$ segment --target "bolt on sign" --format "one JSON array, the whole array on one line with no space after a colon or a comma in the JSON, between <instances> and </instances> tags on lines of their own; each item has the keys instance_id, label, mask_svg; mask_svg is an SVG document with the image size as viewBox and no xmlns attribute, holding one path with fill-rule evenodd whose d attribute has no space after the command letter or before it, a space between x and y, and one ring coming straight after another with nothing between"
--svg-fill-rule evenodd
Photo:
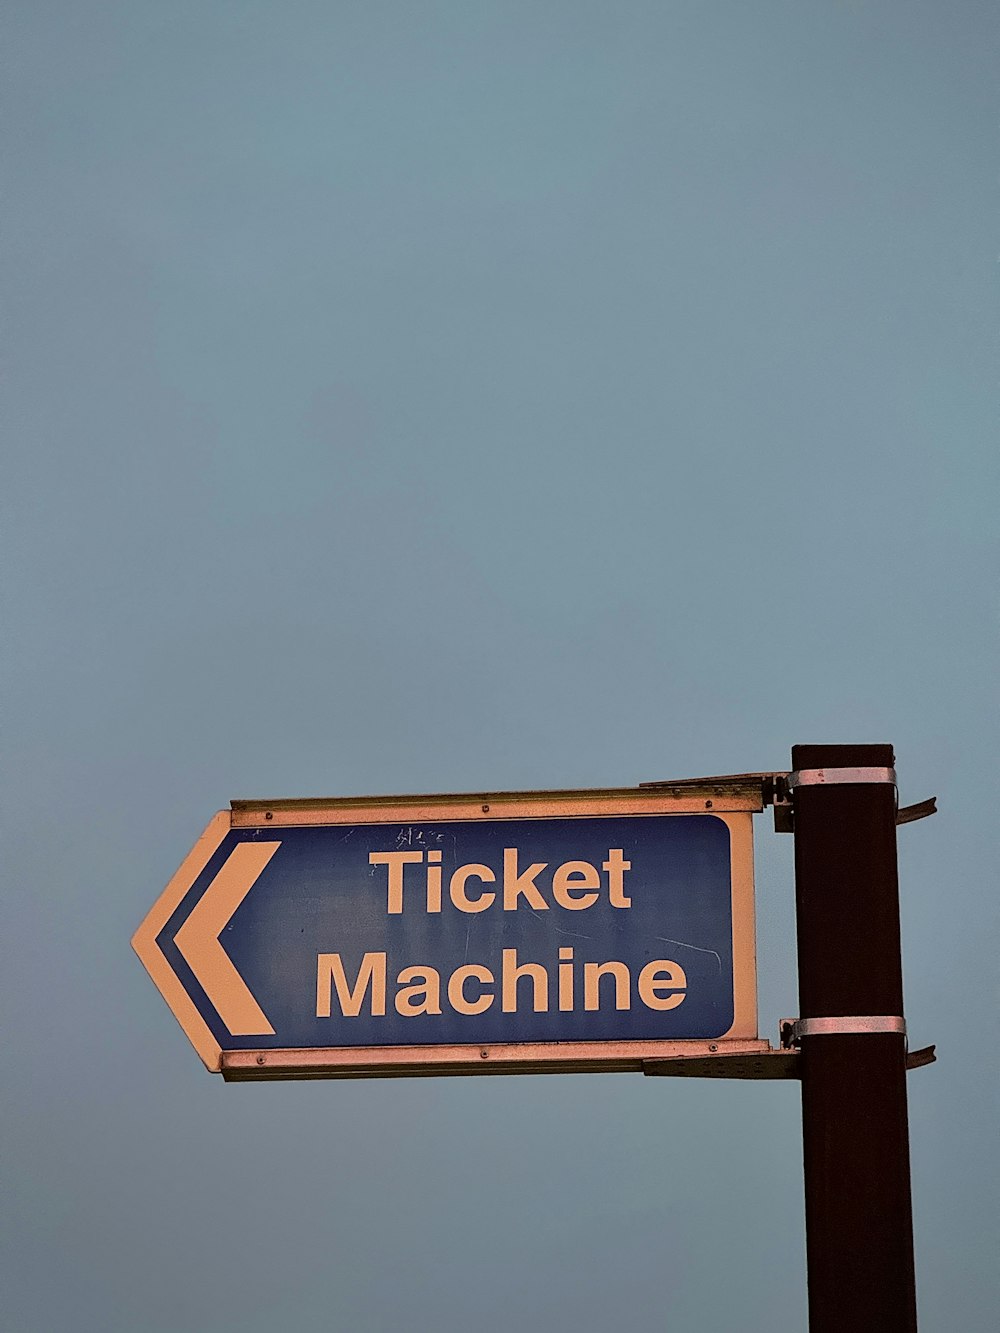
<instances>
[{"instance_id":1,"label":"bolt on sign","mask_svg":"<svg viewBox=\"0 0 1000 1333\"><path fill-rule=\"evenodd\" d=\"M133 947L207 1067L229 1079L641 1069L648 1059L765 1048L757 1039L751 817L761 806L760 784L719 788L684 783L674 788L284 801L239 801L214 817L134 936Z\"/></svg>"}]
</instances>

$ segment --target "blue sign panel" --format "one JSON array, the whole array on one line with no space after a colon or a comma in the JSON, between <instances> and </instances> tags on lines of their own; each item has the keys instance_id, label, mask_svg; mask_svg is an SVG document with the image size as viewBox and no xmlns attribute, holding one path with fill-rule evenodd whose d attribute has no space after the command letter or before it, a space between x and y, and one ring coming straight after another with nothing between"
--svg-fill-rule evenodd
<instances>
[{"instance_id":1,"label":"blue sign panel","mask_svg":"<svg viewBox=\"0 0 1000 1333\"><path fill-rule=\"evenodd\" d=\"M136 936L135 947L191 1036L196 1026L220 1052L504 1044L709 1041L732 1034L737 1014L739 928L734 913L734 816L689 813L320 824L219 828L181 884L174 883Z\"/></svg>"}]
</instances>

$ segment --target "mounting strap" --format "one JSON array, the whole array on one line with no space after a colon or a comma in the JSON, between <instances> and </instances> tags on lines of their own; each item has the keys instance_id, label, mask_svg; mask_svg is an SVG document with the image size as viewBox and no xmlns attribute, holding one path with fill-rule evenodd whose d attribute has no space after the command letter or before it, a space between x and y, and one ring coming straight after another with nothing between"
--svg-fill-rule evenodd
<instances>
[{"instance_id":1,"label":"mounting strap","mask_svg":"<svg viewBox=\"0 0 1000 1333\"><path fill-rule=\"evenodd\" d=\"M892 1033L906 1036L906 1021L900 1016L851 1016L844 1017L809 1018L793 1020L782 1020L780 1025L782 1046L787 1047L798 1045L801 1037L816 1035L843 1035Z\"/></svg>"},{"instance_id":2,"label":"mounting strap","mask_svg":"<svg viewBox=\"0 0 1000 1333\"><path fill-rule=\"evenodd\" d=\"M800 786L842 784L887 784L896 785L896 773L894 768L884 767L845 767L837 768L806 769L791 772L787 778L787 789L792 790Z\"/></svg>"}]
</instances>

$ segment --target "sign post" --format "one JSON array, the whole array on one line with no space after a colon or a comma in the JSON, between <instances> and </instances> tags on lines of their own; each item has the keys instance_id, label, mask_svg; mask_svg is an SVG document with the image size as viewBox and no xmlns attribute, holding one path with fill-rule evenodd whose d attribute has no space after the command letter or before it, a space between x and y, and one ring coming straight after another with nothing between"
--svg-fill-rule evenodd
<instances>
[{"instance_id":1,"label":"sign post","mask_svg":"<svg viewBox=\"0 0 1000 1333\"><path fill-rule=\"evenodd\" d=\"M916 1321L906 1090L907 1058L903 1006L896 848L896 795L893 751L890 745L801 745L793 747L790 785L794 835L800 1019L797 1023L802 1099L809 1317L809 1333L915 1333Z\"/></svg>"},{"instance_id":2,"label":"sign post","mask_svg":"<svg viewBox=\"0 0 1000 1333\"><path fill-rule=\"evenodd\" d=\"M801 1080L810 1333L916 1333L905 1071L934 1061L933 1047L908 1054L903 1013L895 825L934 813L934 800L898 810L891 745L794 746L791 773L751 773L607 790L241 802L215 816L136 933L132 945L205 1064L228 1080L630 1070L656 1076ZM751 820L767 801L775 806L775 827L794 834L800 1018L782 1024L782 1049L774 1050L757 1033Z\"/></svg>"}]
</instances>

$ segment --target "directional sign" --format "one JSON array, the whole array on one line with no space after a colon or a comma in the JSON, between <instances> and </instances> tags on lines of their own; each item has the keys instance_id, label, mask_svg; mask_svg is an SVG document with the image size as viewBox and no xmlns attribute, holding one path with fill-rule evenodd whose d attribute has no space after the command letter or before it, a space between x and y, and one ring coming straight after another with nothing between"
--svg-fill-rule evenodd
<instances>
[{"instance_id":1,"label":"directional sign","mask_svg":"<svg viewBox=\"0 0 1000 1333\"><path fill-rule=\"evenodd\" d=\"M721 800L682 788L671 791L626 790L319 801L241 802L215 816L135 935L132 945L208 1068L231 1079L544 1069L639 1068L647 1060L726 1049L757 1049L750 811L759 808L759 793L726 792Z\"/></svg>"}]
</instances>

